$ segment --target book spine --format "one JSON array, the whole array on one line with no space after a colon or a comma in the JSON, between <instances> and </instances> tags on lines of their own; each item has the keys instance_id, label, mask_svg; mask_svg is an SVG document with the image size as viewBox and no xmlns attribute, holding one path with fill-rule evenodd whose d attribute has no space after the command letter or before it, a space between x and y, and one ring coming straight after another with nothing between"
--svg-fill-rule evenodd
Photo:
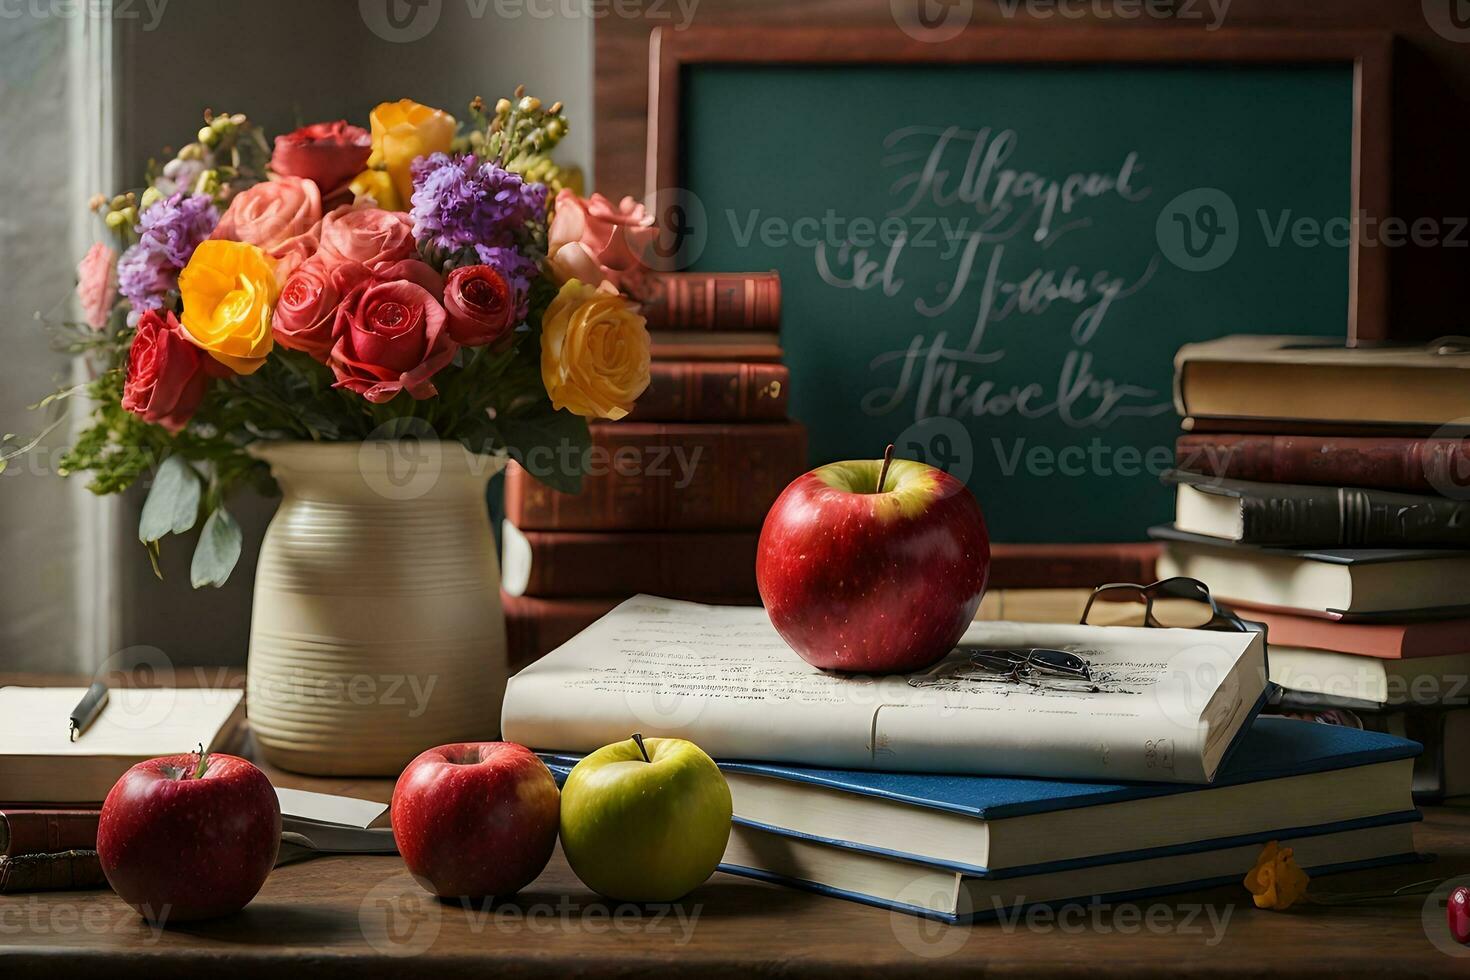
<instances>
[{"instance_id":1,"label":"book spine","mask_svg":"<svg viewBox=\"0 0 1470 980\"><path fill-rule=\"evenodd\" d=\"M1091 588L1105 583L1126 582L1146 584L1155 580L1155 567L1160 550L1156 542L1137 543L1029 545L998 544L992 545L992 563L989 587L993 589L1040 589Z\"/></svg>"},{"instance_id":2,"label":"book spine","mask_svg":"<svg viewBox=\"0 0 1470 980\"><path fill-rule=\"evenodd\" d=\"M624 598L575 598L549 599L510 595L502 591L501 600L505 615L508 643L508 666L512 673L534 662L585 629L621 602Z\"/></svg>"},{"instance_id":3,"label":"book spine","mask_svg":"<svg viewBox=\"0 0 1470 980\"><path fill-rule=\"evenodd\" d=\"M780 363L784 358L784 349L775 340L754 340L746 342L730 342L724 339L714 342L695 342L683 340L672 340L658 334L653 334L651 339L650 356L653 362L726 362L733 361L771 363Z\"/></svg>"},{"instance_id":4,"label":"book spine","mask_svg":"<svg viewBox=\"0 0 1470 980\"><path fill-rule=\"evenodd\" d=\"M76 849L95 848L100 814L99 810L67 810L11 809L0 811L0 855L7 856L32 853L50 853Z\"/></svg>"},{"instance_id":5,"label":"book spine","mask_svg":"<svg viewBox=\"0 0 1470 980\"><path fill-rule=\"evenodd\" d=\"M1240 496L1243 525L1242 542L1261 545L1355 548L1470 545L1470 502L1355 488L1323 488L1281 485L1276 493Z\"/></svg>"},{"instance_id":6,"label":"book spine","mask_svg":"<svg viewBox=\"0 0 1470 980\"><path fill-rule=\"evenodd\" d=\"M57 853L39 853L0 857L0 894L47 891L97 889L108 885L96 849L73 849Z\"/></svg>"},{"instance_id":7,"label":"book spine","mask_svg":"<svg viewBox=\"0 0 1470 980\"><path fill-rule=\"evenodd\" d=\"M735 331L777 331L780 323L781 294L779 273L772 271L757 273L713 273L691 272L659 274L650 277L647 292L641 297L643 314L650 330L665 329L687 331L710 330Z\"/></svg>"},{"instance_id":8,"label":"book spine","mask_svg":"<svg viewBox=\"0 0 1470 980\"><path fill-rule=\"evenodd\" d=\"M786 417L789 389L789 369L779 364L724 362L654 362L650 367L651 382L626 421L670 422L675 421L778 421Z\"/></svg>"},{"instance_id":9,"label":"book spine","mask_svg":"<svg viewBox=\"0 0 1470 980\"><path fill-rule=\"evenodd\" d=\"M523 533L530 567L521 594L536 597L614 596L625 597L640 593L687 599L717 597L732 602L759 602L754 574L758 532L701 532L679 533L643 532L558 532L532 531Z\"/></svg>"},{"instance_id":10,"label":"book spine","mask_svg":"<svg viewBox=\"0 0 1470 980\"><path fill-rule=\"evenodd\" d=\"M623 422L591 425L592 445L586 457L588 471L580 494L571 495L552 490L515 462L506 469L505 510L507 519L522 531L695 530L751 530L759 527L776 496L806 468L806 431L799 423L733 424L666 424Z\"/></svg>"},{"instance_id":11,"label":"book spine","mask_svg":"<svg viewBox=\"0 0 1470 980\"><path fill-rule=\"evenodd\" d=\"M1239 434L1185 434L1176 440L1176 465L1183 470L1219 477L1267 482L1359 487L1420 493L1464 494L1470 469L1470 439L1459 437L1436 439L1305 435Z\"/></svg>"}]
</instances>

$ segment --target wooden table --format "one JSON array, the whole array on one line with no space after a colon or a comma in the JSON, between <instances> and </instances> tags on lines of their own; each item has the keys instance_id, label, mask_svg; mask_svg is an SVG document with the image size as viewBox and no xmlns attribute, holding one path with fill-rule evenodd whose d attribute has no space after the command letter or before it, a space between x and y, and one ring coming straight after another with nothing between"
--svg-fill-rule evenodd
<instances>
[{"instance_id":1,"label":"wooden table","mask_svg":"<svg viewBox=\"0 0 1470 980\"><path fill-rule=\"evenodd\" d=\"M1061 973L1131 976L1190 973L1470 976L1470 948L1459 958L1435 945L1425 927L1423 895L1348 906L1302 906L1283 913L1256 910L1244 888L1232 886L1035 918L954 927L720 873L674 907L639 907L602 901L580 884L558 850L546 872L514 901L490 907L438 902L419 889L396 856L332 856L278 867L246 910L225 919L155 930L106 891L0 896L0 977L151 977L275 976L309 970L313 976L629 976L674 970L711 979L755 974L829 976ZM1418 848L1439 855L1434 862L1320 878L1318 888L1335 893L1391 889L1411 882L1470 874L1470 810L1431 807L1416 830ZM304 778L266 768L277 785L388 801L392 781ZM1442 913L1433 910L1426 921L1441 945L1448 942Z\"/></svg>"}]
</instances>

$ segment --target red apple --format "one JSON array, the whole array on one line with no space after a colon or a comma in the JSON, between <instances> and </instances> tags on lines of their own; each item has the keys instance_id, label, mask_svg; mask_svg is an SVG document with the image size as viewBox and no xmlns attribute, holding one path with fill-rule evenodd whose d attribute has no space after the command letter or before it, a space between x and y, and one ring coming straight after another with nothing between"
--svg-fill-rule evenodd
<instances>
[{"instance_id":1,"label":"red apple","mask_svg":"<svg viewBox=\"0 0 1470 980\"><path fill-rule=\"evenodd\" d=\"M834 462L799 477L781 493L766 517L759 540L756 572L760 596L778 633L805 661L821 669L876 674L914 671L931 665L951 651L973 618L986 587L990 564L989 538L979 505L965 485L945 472L918 462L894 459L878 489L885 460Z\"/></svg>"},{"instance_id":2,"label":"red apple","mask_svg":"<svg viewBox=\"0 0 1470 980\"><path fill-rule=\"evenodd\" d=\"M1454 888L1448 897L1446 911L1448 928L1455 941L1463 945L1470 945L1470 887L1461 885Z\"/></svg>"},{"instance_id":3,"label":"red apple","mask_svg":"<svg viewBox=\"0 0 1470 980\"><path fill-rule=\"evenodd\" d=\"M197 753L157 758L133 765L116 783L105 800L100 817L97 846L101 865L111 887L123 900L150 921L166 923L216 917L240 910L258 893L276 861L282 826L278 799L268 777L248 761L233 755Z\"/></svg>"},{"instance_id":4,"label":"red apple","mask_svg":"<svg viewBox=\"0 0 1470 980\"><path fill-rule=\"evenodd\" d=\"M552 774L536 755L522 745L506 742L446 744L420 753L401 773L392 796L391 821L397 846L410 872L429 891L441 897L510 896L534 880L547 865L555 845L559 821L559 792Z\"/></svg>"}]
</instances>

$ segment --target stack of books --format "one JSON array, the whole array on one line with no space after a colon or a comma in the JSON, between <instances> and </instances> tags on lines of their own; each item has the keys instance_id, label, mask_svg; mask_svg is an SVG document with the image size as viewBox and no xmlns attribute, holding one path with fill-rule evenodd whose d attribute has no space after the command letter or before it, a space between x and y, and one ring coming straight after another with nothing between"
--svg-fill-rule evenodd
<instances>
[{"instance_id":1,"label":"stack of books","mask_svg":"<svg viewBox=\"0 0 1470 980\"><path fill-rule=\"evenodd\" d=\"M731 786L735 823L722 866L723 871L947 921L1009 916L1031 904L1120 899L1241 881L1268 840L1294 847L1298 863L1312 875L1413 859L1411 776L1418 745L1390 735L1255 714L1267 696L1265 640L1255 633L976 622L955 652L932 668L907 677L855 678L814 671L784 645L760 607L719 607L641 596L630 599L560 648L510 679L501 720L505 737L537 748L555 773L564 776L585 753L634 733L691 739L717 759ZM1072 651L1089 662L1088 679L988 677L971 659L974 648L1047 647Z\"/></svg>"},{"instance_id":2,"label":"stack of books","mask_svg":"<svg viewBox=\"0 0 1470 980\"><path fill-rule=\"evenodd\" d=\"M1176 398L1186 432L1176 443L1175 523L1154 533L1165 542L1159 573L1198 577L1243 614L1269 625L1271 679L1283 688L1283 708L1325 720L1409 735L1427 746L1416 777L1416 794L1427 801L1470 792L1470 529L1470 350L1463 346L1342 348L1314 338L1233 337L1184 347L1176 359Z\"/></svg>"},{"instance_id":3,"label":"stack of books","mask_svg":"<svg viewBox=\"0 0 1470 980\"><path fill-rule=\"evenodd\" d=\"M755 557L759 532L767 510L788 483L808 468L805 427L787 417L790 380L779 339L781 297L779 275L768 273L676 273L654 276L642 307L653 339L650 386L627 419L591 425L592 447L581 495L553 491L515 463L507 469L502 540L503 592L511 669L518 669L567 640L623 600L642 591L717 602L756 602Z\"/></svg>"}]
</instances>

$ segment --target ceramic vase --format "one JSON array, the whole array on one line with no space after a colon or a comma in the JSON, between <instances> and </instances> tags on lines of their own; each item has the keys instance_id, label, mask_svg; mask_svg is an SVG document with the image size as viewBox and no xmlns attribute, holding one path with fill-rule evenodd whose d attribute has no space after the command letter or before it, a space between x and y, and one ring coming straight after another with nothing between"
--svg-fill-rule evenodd
<instances>
[{"instance_id":1,"label":"ceramic vase","mask_svg":"<svg viewBox=\"0 0 1470 980\"><path fill-rule=\"evenodd\" d=\"M496 737L506 677L506 644L497 559L486 504L486 485L504 462L470 453L456 442L259 443L251 451L267 462L282 491L282 501L263 539L256 578L248 663L247 714L258 750L273 766L318 775L395 776L417 753L439 744Z\"/></svg>"}]
</instances>

